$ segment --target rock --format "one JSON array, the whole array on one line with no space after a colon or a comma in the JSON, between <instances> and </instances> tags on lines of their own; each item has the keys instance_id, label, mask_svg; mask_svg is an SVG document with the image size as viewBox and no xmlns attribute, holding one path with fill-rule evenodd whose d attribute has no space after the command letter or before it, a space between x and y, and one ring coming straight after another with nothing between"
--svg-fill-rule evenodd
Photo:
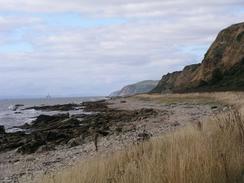
<instances>
[{"instance_id":1,"label":"rock","mask_svg":"<svg viewBox=\"0 0 244 183\"><path fill-rule=\"evenodd\" d=\"M101 135L104 136L110 135L109 134L109 132L107 131L101 130L97 130L96 132Z\"/></svg>"},{"instance_id":2,"label":"rock","mask_svg":"<svg viewBox=\"0 0 244 183\"><path fill-rule=\"evenodd\" d=\"M23 109L25 110L29 110L31 109L45 111L67 111L76 110L81 107L83 106L80 104L58 104L60 105L45 106L47 105L39 106L30 107Z\"/></svg>"},{"instance_id":3,"label":"rock","mask_svg":"<svg viewBox=\"0 0 244 183\"><path fill-rule=\"evenodd\" d=\"M157 115L158 114L156 110L151 108L143 108L139 110L139 114L140 113L143 115Z\"/></svg>"},{"instance_id":4,"label":"rock","mask_svg":"<svg viewBox=\"0 0 244 183\"><path fill-rule=\"evenodd\" d=\"M69 137L64 133L59 131L60 130L54 129L56 130L51 130L46 133L46 141L51 142L49 141L54 141L62 139L65 139Z\"/></svg>"},{"instance_id":5,"label":"rock","mask_svg":"<svg viewBox=\"0 0 244 183\"><path fill-rule=\"evenodd\" d=\"M14 106L19 107L23 107L25 105L23 104L17 104Z\"/></svg>"},{"instance_id":6,"label":"rock","mask_svg":"<svg viewBox=\"0 0 244 183\"><path fill-rule=\"evenodd\" d=\"M116 127L115 130L117 133L121 133L123 131L123 127Z\"/></svg>"},{"instance_id":7,"label":"rock","mask_svg":"<svg viewBox=\"0 0 244 183\"><path fill-rule=\"evenodd\" d=\"M16 104L15 106L16 110L19 109L19 108L24 106L24 104Z\"/></svg>"},{"instance_id":8,"label":"rock","mask_svg":"<svg viewBox=\"0 0 244 183\"><path fill-rule=\"evenodd\" d=\"M180 123L176 121L177 122L172 123L171 126L176 127L176 126L180 126L181 124Z\"/></svg>"},{"instance_id":9,"label":"rock","mask_svg":"<svg viewBox=\"0 0 244 183\"><path fill-rule=\"evenodd\" d=\"M229 107L225 106L223 109L223 112L225 112L229 110Z\"/></svg>"},{"instance_id":10,"label":"rock","mask_svg":"<svg viewBox=\"0 0 244 183\"><path fill-rule=\"evenodd\" d=\"M149 140L152 135L147 132L144 130L143 132L138 134L138 138L137 139L138 141L142 141Z\"/></svg>"},{"instance_id":11,"label":"rock","mask_svg":"<svg viewBox=\"0 0 244 183\"><path fill-rule=\"evenodd\" d=\"M21 126L18 128L27 129L31 129L29 128L35 129L46 128L50 127L49 128L58 124L56 123L59 121L61 121L69 118L69 113L64 113L66 114L58 114L50 116L48 115L39 115L36 120L35 120L30 124L32 125L26 124Z\"/></svg>"},{"instance_id":12,"label":"rock","mask_svg":"<svg viewBox=\"0 0 244 183\"><path fill-rule=\"evenodd\" d=\"M131 124L131 125L124 126L123 128L123 132L127 132L131 131L135 132L136 130L136 125Z\"/></svg>"},{"instance_id":13,"label":"rock","mask_svg":"<svg viewBox=\"0 0 244 183\"><path fill-rule=\"evenodd\" d=\"M87 114L75 114L71 115L71 118L84 118L88 116Z\"/></svg>"},{"instance_id":14,"label":"rock","mask_svg":"<svg viewBox=\"0 0 244 183\"><path fill-rule=\"evenodd\" d=\"M14 128L28 129L31 125L29 123L25 123L25 124L20 127L21 126L14 126Z\"/></svg>"},{"instance_id":15,"label":"rock","mask_svg":"<svg viewBox=\"0 0 244 183\"><path fill-rule=\"evenodd\" d=\"M70 147L79 146L77 145L82 145L84 143L82 139L79 137L78 138L74 138L68 141L67 145Z\"/></svg>"},{"instance_id":16,"label":"rock","mask_svg":"<svg viewBox=\"0 0 244 183\"><path fill-rule=\"evenodd\" d=\"M135 130L135 127L132 125L130 123L139 119L142 119L157 115L159 113L156 110L147 108L132 111L128 110L124 110L112 109L108 107L108 103L104 100L103 101L91 102L87 102L83 103L84 109L93 113L89 115L79 114L80 115L75 117L82 117L81 121L80 119L74 118L74 116L70 117L69 113L52 115L41 115L35 120L30 124L25 124L21 126L15 128L21 128L25 130L25 132L21 132L9 133L3 134L4 138L0 138L0 151L7 150L12 150L17 148L17 152L24 154L27 154L42 151L49 150L49 146L54 148L59 145L63 145L67 144L71 147L82 144L83 143L92 141L94 138L94 134L101 136L107 136L111 134L117 134L126 131L130 131ZM141 138L143 139L147 139L146 135ZM28 134L24 133L28 130ZM115 128L120 127L121 129Z\"/></svg>"},{"instance_id":17,"label":"rock","mask_svg":"<svg viewBox=\"0 0 244 183\"><path fill-rule=\"evenodd\" d=\"M211 106L212 111L213 110L218 108L218 106Z\"/></svg>"},{"instance_id":18,"label":"rock","mask_svg":"<svg viewBox=\"0 0 244 183\"><path fill-rule=\"evenodd\" d=\"M10 110L11 110L15 111L19 109L17 108L24 106L23 104L18 104L14 105L11 105L7 108Z\"/></svg>"},{"instance_id":19,"label":"rock","mask_svg":"<svg viewBox=\"0 0 244 183\"><path fill-rule=\"evenodd\" d=\"M36 152L38 148L42 145L44 145L44 143L40 141L37 141L33 140L23 145L17 149L18 154L19 153L26 154L30 154Z\"/></svg>"},{"instance_id":20,"label":"rock","mask_svg":"<svg viewBox=\"0 0 244 183\"><path fill-rule=\"evenodd\" d=\"M55 147L51 145L43 145L39 147L36 152L39 153L41 153L49 151L55 150Z\"/></svg>"},{"instance_id":21,"label":"rock","mask_svg":"<svg viewBox=\"0 0 244 183\"><path fill-rule=\"evenodd\" d=\"M107 112L105 111L109 110L107 105L106 100L99 100L101 101L89 102L83 102L82 104L84 107L84 111L87 112Z\"/></svg>"},{"instance_id":22,"label":"rock","mask_svg":"<svg viewBox=\"0 0 244 183\"><path fill-rule=\"evenodd\" d=\"M0 128L0 134L5 134L5 127L1 125Z\"/></svg>"},{"instance_id":23,"label":"rock","mask_svg":"<svg viewBox=\"0 0 244 183\"><path fill-rule=\"evenodd\" d=\"M125 102L127 101L124 100L120 101L120 103L127 103Z\"/></svg>"},{"instance_id":24,"label":"rock","mask_svg":"<svg viewBox=\"0 0 244 183\"><path fill-rule=\"evenodd\" d=\"M65 128L65 129L70 128L79 127L81 122L82 121L77 120L79 119L73 118L68 118L66 119L65 119L61 121L58 122L56 126L56 128L60 128L58 129Z\"/></svg>"},{"instance_id":25,"label":"rock","mask_svg":"<svg viewBox=\"0 0 244 183\"><path fill-rule=\"evenodd\" d=\"M56 114L51 116L47 115L41 115L37 117L36 122L37 123L43 121L49 121L62 119L69 118L69 113L64 113L66 114L60 113L62 114Z\"/></svg>"}]
</instances>

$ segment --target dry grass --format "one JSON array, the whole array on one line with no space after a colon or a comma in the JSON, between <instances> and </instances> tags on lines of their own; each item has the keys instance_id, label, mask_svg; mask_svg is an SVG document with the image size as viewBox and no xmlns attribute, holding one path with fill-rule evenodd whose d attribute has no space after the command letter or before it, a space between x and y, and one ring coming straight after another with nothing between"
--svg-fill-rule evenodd
<instances>
[{"instance_id":1,"label":"dry grass","mask_svg":"<svg viewBox=\"0 0 244 183\"><path fill-rule=\"evenodd\" d=\"M156 94L151 95L147 94L143 94L132 96L135 98L140 100L149 101L153 101L159 103L169 104L176 103L199 103L203 104L214 103L216 102L214 98L212 96L208 95L204 95L196 93L192 94L166 94L162 95Z\"/></svg>"},{"instance_id":2,"label":"dry grass","mask_svg":"<svg viewBox=\"0 0 244 183\"><path fill-rule=\"evenodd\" d=\"M213 92L211 93L196 93L176 94L166 94L162 95L156 94L148 95L150 94L142 94L133 96L133 97L141 100L150 101L154 100L152 101L163 103L179 103L183 102L198 103L205 103L224 102L230 104L236 104L237 101L240 104L244 105L244 101L243 96L244 98L244 93L242 92Z\"/></svg>"},{"instance_id":3,"label":"dry grass","mask_svg":"<svg viewBox=\"0 0 244 183\"><path fill-rule=\"evenodd\" d=\"M46 177L41 181L44 183L132 183L159 183L163 182L168 183L207 183L211 182L222 183L244 182L244 121L241 115L243 108L243 93L215 93L211 94L190 94L201 97L211 97L217 100L238 106L241 112L233 111L219 115L208 121L197 126L191 126L185 127L177 131L135 146L129 148L122 152L118 152L109 157L101 157L81 163L75 167L50 177ZM173 97L183 97L182 95ZM152 97L160 97L158 96L149 96Z\"/></svg>"}]
</instances>

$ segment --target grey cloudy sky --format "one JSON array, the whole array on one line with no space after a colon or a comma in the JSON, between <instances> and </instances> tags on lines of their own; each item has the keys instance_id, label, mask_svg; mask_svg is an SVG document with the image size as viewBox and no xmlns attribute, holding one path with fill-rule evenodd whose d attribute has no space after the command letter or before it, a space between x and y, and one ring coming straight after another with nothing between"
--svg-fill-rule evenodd
<instances>
[{"instance_id":1,"label":"grey cloudy sky","mask_svg":"<svg viewBox=\"0 0 244 183\"><path fill-rule=\"evenodd\" d=\"M10 0L6 1L0 0L0 98L17 97L43 97L49 93L54 96L80 96L105 95L127 84L146 79L160 79L162 75L172 71L182 69L183 65L200 62L209 46L220 30L230 25L244 20L244 0L207 0L203 1L189 0L108 0L92 0L88 1L76 0Z\"/></svg>"}]
</instances>

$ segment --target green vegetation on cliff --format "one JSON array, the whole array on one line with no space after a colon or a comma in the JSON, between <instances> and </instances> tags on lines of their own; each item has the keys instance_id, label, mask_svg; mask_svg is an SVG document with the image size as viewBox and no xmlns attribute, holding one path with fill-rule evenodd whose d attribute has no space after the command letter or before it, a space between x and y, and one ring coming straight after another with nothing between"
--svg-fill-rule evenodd
<instances>
[{"instance_id":1,"label":"green vegetation on cliff","mask_svg":"<svg viewBox=\"0 0 244 183\"><path fill-rule=\"evenodd\" d=\"M109 95L111 96L128 96L136 94L146 93L152 90L158 83L158 81L150 80L144 80L146 81L142 81L134 84L128 85L122 88L121 90L117 91L114 92Z\"/></svg>"},{"instance_id":2,"label":"green vegetation on cliff","mask_svg":"<svg viewBox=\"0 0 244 183\"><path fill-rule=\"evenodd\" d=\"M205 91L215 91L238 90L244 90L244 27L244 23L240 23L231 26L221 31L218 35L216 39L207 52L201 64L196 64L187 66L181 71L176 72L167 74L163 76L159 83L151 92L154 93L180 92Z\"/></svg>"}]
</instances>

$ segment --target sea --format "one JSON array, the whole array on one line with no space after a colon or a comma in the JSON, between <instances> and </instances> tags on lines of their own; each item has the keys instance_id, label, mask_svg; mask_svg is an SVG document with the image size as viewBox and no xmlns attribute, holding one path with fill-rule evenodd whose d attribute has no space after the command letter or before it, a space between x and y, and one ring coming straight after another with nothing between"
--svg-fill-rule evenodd
<instances>
[{"instance_id":1,"label":"sea","mask_svg":"<svg viewBox=\"0 0 244 183\"><path fill-rule=\"evenodd\" d=\"M60 104L77 103L81 103L85 101L95 101L103 99L105 99L105 97L78 97L70 98L72 97L68 98L50 98L28 99L0 99L0 125L4 126L6 131L9 132L21 131L22 130L15 127L18 126L22 125L26 123L30 123L36 119L40 114L53 115L59 113L65 113L69 112L72 116L72 114L83 113L82 109L73 111L64 111L66 112L54 111L48 112L33 110L35 109L26 110L22 110L29 107L45 105L55 105ZM12 107L16 105L21 105L15 112Z\"/></svg>"}]
</instances>

